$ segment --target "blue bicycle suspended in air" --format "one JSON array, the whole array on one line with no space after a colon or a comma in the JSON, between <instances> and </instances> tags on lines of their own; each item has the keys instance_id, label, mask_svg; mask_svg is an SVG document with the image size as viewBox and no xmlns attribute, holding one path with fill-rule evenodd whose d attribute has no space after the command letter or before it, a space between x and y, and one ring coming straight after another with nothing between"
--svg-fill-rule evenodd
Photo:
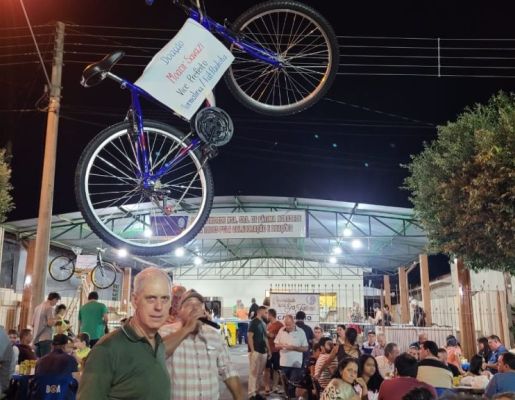
<instances>
[{"instance_id":1,"label":"blue bicycle suspended in air","mask_svg":"<svg viewBox=\"0 0 515 400\"><path fill-rule=\"evenodd\" d=\"M233 124L228 114L214 106L214 98L206 102L206 107L200 109L191 120L191 131L186 134L169 125L143 118L139 97L155 100L141 88L111 72L111 68L124 56L123 52L114 52L98 62L90 65L84 70L81 84L86 87L94 86L106 78L112 79L130 92L132 101L125 120L102 131L88 144L79 161L76 172L75 189L78 205L88 225L103 240L116 248L125 248L135 255L157 255L167 253L193 239L203 227L210 213L214 194L213 178L207 161L217 154L217 148L227 143L233 135ZM226 84L235 97L244 105L260 113L276 116L292 114L306 109L322 98L334 80L338 66L338 47L334 31L324 17L303 3L287 0L273 0L258 4L245 12L229 27L214 21L206 15L203 1L197 0L190 5L180 0L174 0L189 16L226 42L235 59L225 74ZM146 0L149 5L154 0Z\"/></svg>"}]
</instances>

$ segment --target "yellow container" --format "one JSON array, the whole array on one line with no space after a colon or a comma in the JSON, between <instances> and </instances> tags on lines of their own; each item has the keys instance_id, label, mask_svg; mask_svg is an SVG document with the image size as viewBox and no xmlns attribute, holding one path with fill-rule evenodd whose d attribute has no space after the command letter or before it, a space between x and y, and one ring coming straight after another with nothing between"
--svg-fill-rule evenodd
<instances>
[{"instance_id":1,"label":"yellow container","mask_svg":"<svg viewBox=\"0 0 515 400\"><path fill-rule=\"evenodd\" d=\"M228 342L229 346L235 346L237 343L237 337L236 333L237 329L237 324L233 322L227 322L227 330Z\"/></svg>"}]
</instances>

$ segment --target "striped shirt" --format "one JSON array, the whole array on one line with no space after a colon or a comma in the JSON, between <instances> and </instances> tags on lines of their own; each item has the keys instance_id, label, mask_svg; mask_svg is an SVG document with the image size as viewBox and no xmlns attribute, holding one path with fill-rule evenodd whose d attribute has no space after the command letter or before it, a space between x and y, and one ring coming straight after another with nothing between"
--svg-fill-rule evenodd
<instances>
[{"instance_id":1,"label":"striped shirt","mask_svg":"<svg viewBox=\"0 0 515 400\"><path fill-rule=\"evenodd\" d=\"M317 378L320 385L324 390L331 380L334 372L338 367L338 361L336 357L333 360L330 365L322 370L323 365L324 365L330 356L330 354L321 354L317 360L315 367L315 372L314 374Z\"/></svg>"},{"instance_id":2,"label":"striped shirt","mask_svg":"<svg viewBox=\"0 0 515 400\"><path fill-rule=\"evenodd\" d=\"M221 334L216 329L202 324L199 331L196 335L191 334L183 340L171 356L166 361L167 368L171 379L171 400L219 400L219 386L218 375L224 381L231 377L239 376L230 360L229 352ZM159 331L163 337L179 329L181 324L170 324L162 327Z\"/></svg>"}]
</instances>

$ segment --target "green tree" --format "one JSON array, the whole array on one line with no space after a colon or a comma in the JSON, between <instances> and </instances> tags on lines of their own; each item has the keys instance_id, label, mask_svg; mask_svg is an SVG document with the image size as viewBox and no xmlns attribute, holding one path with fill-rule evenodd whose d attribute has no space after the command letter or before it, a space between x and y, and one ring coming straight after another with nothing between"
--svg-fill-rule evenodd
<instances>
[{"instance_id":1,"label":"green tree","mask_svg":"<svg viewBox=\"0 0 515 400\"><path fill-rule=\"evenodd\" d=\"M406 188L411 191L411 199L417 217L423 225L428 235L430 251L442 252L463 258L467 266L473 269L493 269L515 273L515 95L501 92L491 98L486 105L478 104L465 110L456 120L438 128L438 137L433 143L424 145L424 151L413 157L408 167L410 174L405 181Z\"/></svg>"},{"instance_id":2,"label":"green tree","mask_svg":"<svg viewBox=\"0 0 515 400\"><path fill-rule=\"evenodd\" d=\"M11 195L12 185L10 184L11 170L9 165L6 159L5 150L0 149L0 223L4 222L6 218L7 213L14 208L13 200Z\"/></svg>"}]
</instances>

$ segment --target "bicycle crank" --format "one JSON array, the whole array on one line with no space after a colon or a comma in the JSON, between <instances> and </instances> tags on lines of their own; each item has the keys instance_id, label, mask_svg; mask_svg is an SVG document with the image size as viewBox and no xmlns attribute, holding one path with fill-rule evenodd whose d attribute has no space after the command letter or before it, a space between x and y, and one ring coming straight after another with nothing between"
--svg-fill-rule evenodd
<instances>
[{"instance_id":1,"label":"bicycle crank","mask_svg":"<svg viewBox=\"0 0 515 400\"><path fill-rule=\"evenodd\" d=\"M213 145L219 147L227 144L232 138L234 130L233 122L227 112L217 107L209 107L202 109L196 114L192 124L192 129L200 138L204 142L209 145Z\"/></svg>"}]
</instances>

